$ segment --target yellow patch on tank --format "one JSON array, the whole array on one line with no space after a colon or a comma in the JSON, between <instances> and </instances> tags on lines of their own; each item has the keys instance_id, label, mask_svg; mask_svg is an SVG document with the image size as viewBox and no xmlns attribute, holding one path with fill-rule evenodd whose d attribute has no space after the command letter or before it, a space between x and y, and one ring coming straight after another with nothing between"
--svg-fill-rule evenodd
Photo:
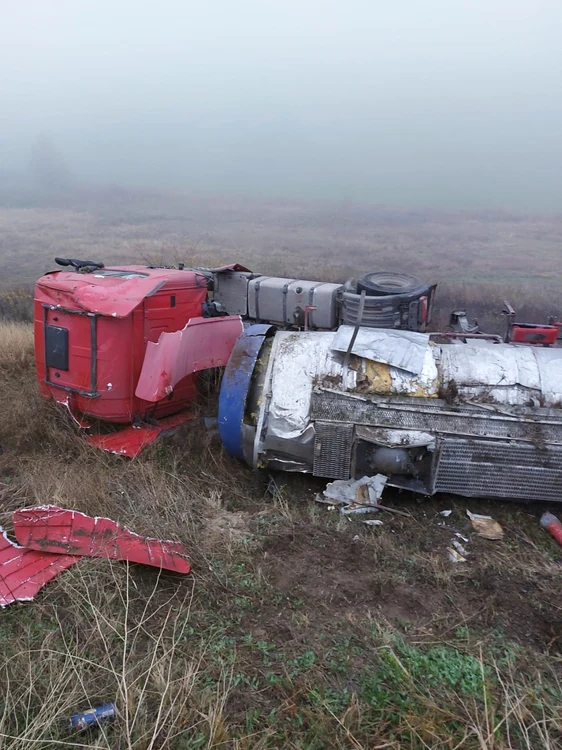
<instances>
[{"instance_id":1,"label":"yellow patch on tank","mask_svg":"<svg viewBox=\"0 0 562 750\"><path fill-rule=\"evenodd\" d=\"M364 371L358 373L357 384L357 390L361 392L381 394L387 395L392 393L392 378L390 373L390 369L388 364L365 359L364 362Z\"/></svg>"},{"instance_id":2,"label":"yellow patch on tank","mask_svg":"<svg viewBox=\"0 0 562 750\"><path fill-rule=\"evenodd\" d=\"M423 398L438 398L439 382L438 378L428 384L423 384L418 381L415 375L409 375L408 389L402 390L397 384L393 384L391 369L388 364L365 359L362 363L362 367L358 367L356 392L371 393L381 395L392 395Z\"/></svg>"}]
</instances>

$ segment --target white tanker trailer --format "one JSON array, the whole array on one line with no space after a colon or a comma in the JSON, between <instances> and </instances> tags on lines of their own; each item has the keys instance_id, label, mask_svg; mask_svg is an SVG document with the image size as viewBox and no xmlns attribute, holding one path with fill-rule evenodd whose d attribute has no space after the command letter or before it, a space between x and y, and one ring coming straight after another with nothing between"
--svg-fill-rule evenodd
<instances>
[{"instance_id":1,"label":"white tanker trailer","mask_svg":"<svg viewBox=\"0 0 562 750\"><path fill-rule=\"evenodd\" d=\"M228 453L246 461L252 467L311 473L331 480L386 473L389 485L428 495L443 492L469 496L562 501L562 349L471 340L466 343L436 343L430 335L420 332L345 326L330 332L276 330L270 325L252 325L239 338L224 374L219 401L219 432Z\"/></svg>"}]
</instances>

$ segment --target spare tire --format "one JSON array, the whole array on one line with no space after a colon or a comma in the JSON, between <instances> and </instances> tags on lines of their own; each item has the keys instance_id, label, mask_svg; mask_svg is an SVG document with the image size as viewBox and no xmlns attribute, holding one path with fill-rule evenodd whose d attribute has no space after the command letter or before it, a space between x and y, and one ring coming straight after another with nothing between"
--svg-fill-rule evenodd
<instances>
[{"instance_id":1,"label":"spare tire","mask_svg":"<svg viewBox=\"0 0 562 750\"><path fill-rule=\"evenodd\" d=\"M427 290L427 285L418 278L409 274L389 272L372 272L361 277L357 284L357 293L365 291L368 296L383 296L404 294L411 295L418 293L421 294Z\"/></svg>"}]
</instances>

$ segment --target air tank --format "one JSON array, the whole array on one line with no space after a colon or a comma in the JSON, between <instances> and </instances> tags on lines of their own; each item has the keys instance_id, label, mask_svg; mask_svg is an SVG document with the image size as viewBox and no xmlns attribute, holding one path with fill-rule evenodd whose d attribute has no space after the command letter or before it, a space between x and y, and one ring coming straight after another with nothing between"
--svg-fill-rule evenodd
<instances>
[{"instance_id":1,"label":"air tank","mask_svg":"<svg viewBox=\"0 0 562 750\"><path fill-rule=\"evenodd\" d=\"M560 501L562 497L562 349L484 342L464 344L437 344L425 333L342 326L335 332L276 331L272 326L250 326L238 341L224 374L219 401L219 432L228 452L255 467L308 473L328 479L345 479L378 473L387 474L389 485L428 495L440 492L471 496Z\"/></svg>"}]
</instances>

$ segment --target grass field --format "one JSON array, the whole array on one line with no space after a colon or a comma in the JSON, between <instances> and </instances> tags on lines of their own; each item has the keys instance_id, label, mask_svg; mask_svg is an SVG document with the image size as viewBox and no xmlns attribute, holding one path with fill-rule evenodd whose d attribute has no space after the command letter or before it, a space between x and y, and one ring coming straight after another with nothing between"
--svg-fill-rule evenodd
<instances>
[{"instance_id":1,"label":"grass field","mask_svg":"<svg viewBox=\"0 0 562 750\"><path fill-rule=\"evenodd\" d=\"M123 563L86 558L48 584L32 602L0 609L0 750L83 748L146 750L299 748L533 750L562 747L562 551L537 523L544 507L480 502L448 497L421 500L406 494L385 493L385 502L408 512L409 518L382 513L383 527L369 527L326 510L312 500L324 483L311 477L277 477L279 492L267 493L268 476L257 476L224 454L218 441L196 421L129 462L87 448L61 411L38 397L34 376L31 326L2 320L0 328L0 523L11 533L11 512L19 507L50 503L120 520L139 533L180 540L188 548L194 572L186 577ZM103 203L82 195L74 207L6 207L0 212L5 291L30 284L55 254L120 260L159 256L207 263L238 259L266 271L340 278L381 265L418 272L429 280L447 280L446 294L458 305L461 293L495 310L486 293L525 289L529 300L537 296L541 320L557 297L561 278L556 243L562 220L471 217L434 217L429 227L413 212L341 206L337 216L324 207L201 200L189 215L187 199L123 198ZM117 721L92 734L69 735L65 725L70 714L111 700L117 704ZM465 510L491 513L504 527L505 538L498 543L479 538L470 528ZM469 538L467 563L452 564L446 552L452 537L439 526L445 507L454 510L447 522ZM524 252L505 270L510 237ZM449 257L447 250L456 235L463 248ZM471 269L462 260L469 246L474 250ZM201 414L213 413L213 404L202 404ZM488 291L473 283L480 273ZM23 294L13 294L10 311ZM345 253L338 250L351 237Z\"/></svg>"},{"instance_id":2,"label":"grass field","mask_svg":"<svg viewBox=\"0 0 562 750\"><path fill-rule=\"evenodd\" d=\"M542 323L549 314L562 314L559 297L562 284L562 216L519 215L502 212L447 212L414 210L352 203L312 203L223 196L205 197L111 188L80 190L57 198L35 195L19 196L0 192L0 257L4 263L0 281L0 314L10 309L3 297L16 288L29 290L37 277L53 267L54 256L85 258L107 262L178 263L209 266L238 261L264 274L342 281L370 270L406 270L438 285L436 326L445 325L452 307L466 306L491 330L502 330L501 307L506 297L516 306L522 320Z\"/></svg>"}]
</instances>

